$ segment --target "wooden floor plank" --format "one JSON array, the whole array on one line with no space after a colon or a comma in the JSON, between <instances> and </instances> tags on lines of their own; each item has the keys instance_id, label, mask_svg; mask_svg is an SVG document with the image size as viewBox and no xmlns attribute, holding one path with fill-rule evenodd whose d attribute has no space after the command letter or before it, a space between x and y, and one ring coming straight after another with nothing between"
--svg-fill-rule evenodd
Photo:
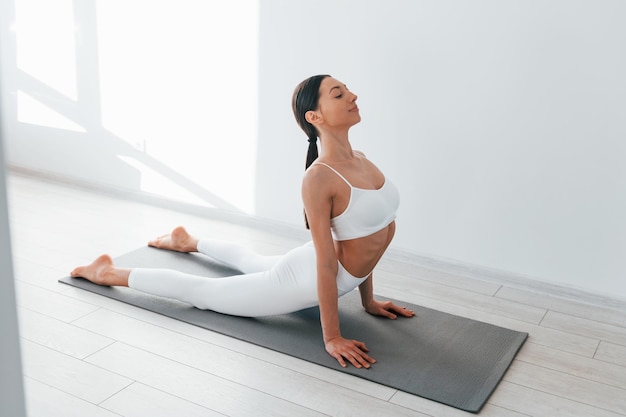
<instances>
[{"instance_id":1,"label":"wooden floor plank","mask_svg":"<svg viewBox=\"0 0 626 417\"><path fill-rule=\"evenodd\" d=\"M30 378L87 401L97 404L103 401L132 383L131 379L120 376L119 373L93 365L51 349L26 340L22 338L22 348L24 375Z\"/></svg>"},{"instance_id":2,"label":"wooden floor plank","mask_svg":"<svg viewBox=\"0 0 626 417\"><path fill-rule=\"evenodd\" d=\"M626 346L617 345L609 342L602 341L599 346L597 351L594 357L598 360L613 364L619 365L626 368Z\"/></svg>"},{"instance_id":3,"label":"wooden floor plank","mask_svg":"<svg viewBox=\"0 0 626 417\"><path fill-rule=\"evenodd\" d=\"M114 340L80 328L74 325L56 319L21 307L18 311L20 334L22 338L70 356L81 359L86 357L107 346L114 342Z\"/></svg>"},{"instance_id":4,"label":"wooden floor plank","mask_svg":"<svg viewBox=\"0 0 626 417\"><path fill-rule=\"evenodd\" d=\"M566 314L550 311L545 317L541 324L542 326L588 337L595 338L623 346L626 346L626 327L613 325L573 316Z\"/></svg>"},{"instance_id":5,"label":"wooden floor plank","mask_svg":"<svg viewBox=\"0 0 626 417\"><path fill-rule=\"evenodd\" d=\"M539 391L604 410L619 414L626 415L626 390L556 371L550 369L516 360L512 365L509 373L505 376L505 380L534 390Z\"/></svg>"},{"instance_id":6,"label":"wooden floor plank","mask_svg":"<svg viewBox=\"0 0 626 417\"><path fill-rule=\"evenodd\" d=\"M170 417L174 416L195 417L222 417L225 415L182 399L139 383L134 383L120 392L119 392L100 404L103 408L110 410L122 416L129 417Z\"/></svg>"},{"instance_id":7,"label":"wooden floor plank","mask_svg":"<svg viewBox=\"0 0 626 417\"><path fill-rule=\"evenodd\" d=\"M626 389L626 367L616 365L612 363L599 361L598 359L590 358L539 345L532 343L527 343L523 347L516 358L517 360L589 380L623 389Z\"/></svg>"},{"instance_id":8,"label":"wooden floor plank","mask_svg":"<svg viewBox=\"0 0 626 417\"><path fill-rule=\"evenodd\" d=\"M18 306L26 308L49 316L65 322L70 322L79 318L97 309L97 307L76 299L70 298L56 292L38 286L25 283L21 281L16 281L16 298Z\"/></svg>"},{"instance_id":9,"label":"wooden floor plank","mask_svg":"<svg viewBox=\"0 0 626 417\"><path fill-rule=\"evenodd\" d=\"M574 400L562 397L558 395L503 381L489 400L494 404L505 408L522 409L524 414L535 417L623 417L623 414L618 413L599 408Z\"/></svg>"},{"instance_id":10,"label":"wooden floor plank","mask_svg":"<svg viewBox=\"0 0 626 417\"><path fill-rule=\"evenodd\" d=\"M28 412L28 417L60 417L77 416L100 417L119 417L119 414L109 411L97 405L69 394L49 385L40 382L28 377L24 377L26 407Z\"/></svg>"}]
</instances>

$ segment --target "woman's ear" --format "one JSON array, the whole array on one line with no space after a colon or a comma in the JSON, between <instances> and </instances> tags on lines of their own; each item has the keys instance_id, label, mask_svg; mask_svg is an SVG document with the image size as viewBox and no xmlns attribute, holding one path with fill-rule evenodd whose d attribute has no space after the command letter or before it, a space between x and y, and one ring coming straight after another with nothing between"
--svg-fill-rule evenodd
<instances>
[{"instance_id":1,"label":"woman's ear","mask_svg":"<svg viewBox=\"0 0 626 417\"><path fill-rule=\"evenodd\" d=\"M318 124L321 119L321 115L316 111L310 110L305 113L305 120L311 124L313 125Z\"/></svg>"}]
</instances>

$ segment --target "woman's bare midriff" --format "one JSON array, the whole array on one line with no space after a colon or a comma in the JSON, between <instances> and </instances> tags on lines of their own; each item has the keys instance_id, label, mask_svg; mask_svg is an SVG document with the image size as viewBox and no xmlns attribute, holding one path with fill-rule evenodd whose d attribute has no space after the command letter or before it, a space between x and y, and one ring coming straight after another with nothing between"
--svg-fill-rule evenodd
<instances>
[{"instance_id":1,"label":"woman's bare midriff","mask_svg":"<svg viewBox=\"0 0 626 417\"><path fill-rule=\"evenodd\" d=\"M371 235L361 238L343 241L335 241L335 249L339 260L348 273L357 278L365 277L372 272L380 259L391 242L395 233L395 220L383 229Z\"/></svg>"}]
</instances>

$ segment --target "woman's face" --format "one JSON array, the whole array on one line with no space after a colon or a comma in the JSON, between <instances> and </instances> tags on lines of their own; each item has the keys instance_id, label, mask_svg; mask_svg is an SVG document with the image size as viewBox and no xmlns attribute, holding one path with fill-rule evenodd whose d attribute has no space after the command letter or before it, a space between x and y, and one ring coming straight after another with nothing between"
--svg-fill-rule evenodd
<instances>
[{"instance_id":1,"label":"woman's face","mask_svg":"<svg viewBox=\"0 0 626 417\"><path fill-rule=\"evenodd\" d=\"M318 106L318 111L322 117L322 123L319 127L323 129L328 128L345 127L349 128L357 123L361 120L358 107L356 103L357 96L348 89L345 84L331 77L326 77L322 82L320 86L320 96Z\"/></svg>"}]
</instances>

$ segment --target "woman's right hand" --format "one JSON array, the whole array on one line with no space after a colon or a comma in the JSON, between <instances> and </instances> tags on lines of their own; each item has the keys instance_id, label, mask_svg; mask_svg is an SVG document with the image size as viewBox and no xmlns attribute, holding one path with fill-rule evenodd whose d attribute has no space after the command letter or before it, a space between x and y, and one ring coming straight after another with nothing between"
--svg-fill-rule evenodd
<instances>
[{"instance_id":1,"label":"woman's right hand","mask_svg":"<svg viewBox=\"0 0 626 417\"><path fill-rule=\"evenodd\" d=\"M341 337L337 337L325 342L325 348L328 353L337 360L342 367L347 367L346 359L354 366L357 368L370 368L371 364L375 364L376 360L365 353L369 351L364 343L356 340L351 340Z\"/></svg>"}]
</instances>

